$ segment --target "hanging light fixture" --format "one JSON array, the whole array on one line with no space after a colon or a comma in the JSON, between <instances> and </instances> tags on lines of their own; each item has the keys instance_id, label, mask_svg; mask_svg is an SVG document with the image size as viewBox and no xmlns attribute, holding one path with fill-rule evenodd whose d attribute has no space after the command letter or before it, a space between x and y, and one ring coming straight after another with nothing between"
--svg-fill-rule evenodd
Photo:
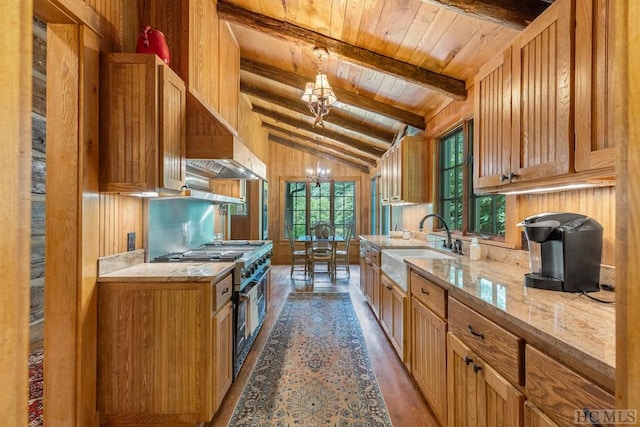
<instances>
[{"instance_id":1,"label":"hanging light fixture","mask_svg":"<svg viewBox=\"0 0 640 427\"><path fill-rule=\"evenodd\" d=\"M321 183L326 182L330 182L331 179L330 174L330 169L326 168L322 168L320 164L320 159L316 156L316 169L308 168L306 171L307 175L307 179L310 183L315 184L316 187L319 187ZM318 151L318 147L316 147L316 154Z\"/></svg>"},{"instance_id":2,"label":"hanging light fixture","mask_svg":"<svg viewBox=\"0 0 640 427\"><path fill-rule=\"evenodd\" d=\"M308 106L311 113L315 115L314 127L318 125L324 127L323 119L325 115L329 113L331 105L337 100L333 91L328 81L327 75L323 73L321 68L322 62L326 60L329 55L327 49L316 47L313 54L319 59L319 69L314 82L310 82L306 83L304 92L301 98Z\"/></svg>"}]
</instances>

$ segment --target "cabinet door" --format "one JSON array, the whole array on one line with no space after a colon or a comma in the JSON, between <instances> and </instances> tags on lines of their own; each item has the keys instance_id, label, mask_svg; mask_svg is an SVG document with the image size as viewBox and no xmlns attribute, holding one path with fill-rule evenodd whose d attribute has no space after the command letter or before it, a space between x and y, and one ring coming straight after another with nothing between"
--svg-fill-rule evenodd
<instances>
[{"instance_id":1,"label":"cabinet door","mask_svg":"<svg viewBox=\"0 0 640 427\"><path fill-rule=\"evenodd\" d=\"M380 267L372 262L371 267L371 292L372 300L371 302L374 313L379 320L380 317L380 298L381 294L380 275Z\"/></svg>"},{"instance_id":2,"label":"cabinet door","mask_svg":"<svg viewBox=\"0 0 640 427\"><path fill-rule=\"evenodd\" d=\"M479 425L489 427L518 427L523 425L524 397L518 390L481 358L477 357L476 363L473 367L478 377L477 385L478 417Z\"/></svg>"},{"instance_id":3,"label":"cabinet door","mask_svg":"<svg viewBox=\"0 0 640 427\"><path fill-rule=\"evenodd\" d=\"M447 327L446 322L442 320L416 299L412 298L411 311L412 327L411 362L412 374L422 392L440 423L443 427L447 426L447 413L446 402L447 390L446 365L447 361L446 344L446 337Z\"/></svg>"},{"instance_id":4,"label":"cabinet door","mask_svg":"<svg viewBox=\"0 0 640 427\"><path fill-rule=\"evenodd\" d=\"M524 426L527 427L558 427L558 424L555 423L538 408L529 401L525 401Z\"/></svg>"},{"instance_id":5,"label":"cabinet door","mask_svg":"<svg viewBox=\"0 0 640 427\"><path fill-rule=\"evenodd\" d=\"M581 171L605 168L613 168L615 164L614 111L614 74L613 70L614 34L614 19L613 14L614 0L576 0L576 16L575 87L575 97L576 171Z\"/></svg>"},{"instance_id":6,"label":"cabinet door","mask_svg":"<svg viewBox=\"0 0 640 427\"><path fill-rule=\"evenodd\" d=\"M398 201L402 200L401 189L401 183L402 171L400 153L400 147L401 141L394 146L390 149L391 169L391 188L390 197L391 201Z\"/></svg>"},{"instance_id":7,"label":"cabinet door","mask_svg":"<svg viewBox=\"0 0 640 427\"><path fill-rule=\"evenodd\" d=\"M473 352L454 335L448 332L447 337L447 391L448 427L478 427L477 386L477 376L473 369L475 360Z\"/></svg>"},{"instance_id":8,"label":"cabinet door","mask_svg":"<svg viewBox=\"0 0 640 427\"><path fill-rule=\"evenodd\" d=\"M405 361L404 349L405 349L404 343L405 335L405 316L406 312L405 308L406 304L406 295L396 288L392 288L390 292L391 296L392 314L392 342L398 354L403 362Z\"/></svg>"},{"instance_id":9,"label":"cabinet door","mask_svg":"<svg viewBox=\"0 0 640 427\"><path fill-rule=\"evenodd\" d=\"M180 191L185 183L186 163L186 91L184 83L177 75L164 65L159 65L160 85L159 114L160 126L159 141L160 145L161 165L159 169L159 183L163 188Z\"/></svg>"},{"instance_id":10,"label":"cabinet door","mask_svg":"<svg viewBox=\"0 0 640 427\"><path fill-rule=\"evenodd\" d=\"M503 177L507 177L511 171L511 106L512 48L510 47L481 68L475 80L474 108L475 112L474 127L474 188L494 187L507 182Z\"/></svg>"},{"instance_id":11,"label":"cabinet door","mask_svg":"<svg viewBox=\"0 0 640 427\"><path fill-rule=\"evenodd\" d=\"M514 181L524 181L555 176L568 173L574 145L573 124L571 113L572 67L572 47L574 31L574 11L571 0L557 0L541 15L520 33L513 45L512 135L511 172L516 175Z\"/></svg>"},{"instance_id":12,"label":"cabinet door","mask_svg":"<svg viewBox=\"0 0 640 427\"><path fill-rule=\"evenodd\" d=\"M366 296L366 280L367 262L366 258L362 255L360 257L360 288L364 295Z\"/></svg>"},{"instance_id":13,"label":"cabinet door","mask_svg":"<svg viewBox=\"0 0 640 427\"><path fill-rule=\"evenodd\" d=\"M381 278L380 309L380 322L382 327L391 339L393 335L393 288L389 281L389 279L383 275Z\"/></svg>"},{"instance_id":14,"label":"cabinet door","mask_svg":"<svg viewBox=\"0 0 640 427\"><path fill-rule=\"evenodd\" d=\"M213 331L213 358L212 363L214 376L212 382L214 391L212 415L218 409L232 382L233 370L232 354L233 340L232 333L233 329L232 320L232 303L230 301L215 314L212 327Z\"/></svg>"},{"instance_id":15,"label":"cabinet door","mask_svg":"<svg viewBox=\"0 0 640 427\"><path fill-rule=\"evenodd\" d=\"M390 164L389 153L388 151L383 154L381 161L380 193L381 203L386 205L390 200L390 178L389 174Z\"/></svg>"}]
</instances>

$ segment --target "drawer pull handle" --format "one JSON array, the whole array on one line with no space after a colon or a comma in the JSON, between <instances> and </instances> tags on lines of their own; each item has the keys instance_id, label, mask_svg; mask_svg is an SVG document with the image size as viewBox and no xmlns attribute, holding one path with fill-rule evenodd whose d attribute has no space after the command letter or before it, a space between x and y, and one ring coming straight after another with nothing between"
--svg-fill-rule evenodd
<instances>
[{"instance_id":1,"label":"drawer pull handle","mask_svg":"<svg viewBox=\"0 0 640 427\"><path fill-rule=\"evenodd\" d=\"M475 332L472 327L473 326L469 324L468 327L468 332L475 336L481 338L483 341L484 339L484 335L483 333Z\"/></svg>"},{"instance_id":2,"label":"drawer pull handle","mask_svg":"<svg viewBox=\"0 0 640 427\"><path fill-rule=\"evenodd\" d=\"M583 412L588 421L590 422L593 427L602 427L596 415L591 412L588 408L583 408Z\"/></svg>"},{"instance_id":3,"label":"drawer pull handle","mask_svg":"<svg viewBox=\"0 0 640 427\"><path fill-rule=\"evenodd\" d=\"M430 295L429 291L428 291L423 288L421 288L421 291L423 294Z\"/></svg>"},{"instance_id":4,"label":"drawer pull handle","mask_svg":"<svg viewBox=\"0 0 640 427\"><path fill-rule=\"evenodd\" d=\"M477 365L478 364L474 364L473 367L474 373L478 374L476 373L482 369L482 367Z\"/></svg>"},{"instance_id":5,"label":"drawer pull handle","mask_svg":"<svg viewBox=\"0 0 640 427\"><path fill-rule=\"evenodd\" d=\"M472 361L473 363L473 359L467 356L465 356L464 361L466 365L469 365Z\"/></svg>"},{"instance_id":6,"label":"drawer pull handle","mask_svg":"<svg viewBox=\"0 0 640 427\"><path fill-rule=\"evenodd\" d=\"M225 288L222 292L221 295L223 295L229 292L229 288Z\"/></svg>"}]
</instances>

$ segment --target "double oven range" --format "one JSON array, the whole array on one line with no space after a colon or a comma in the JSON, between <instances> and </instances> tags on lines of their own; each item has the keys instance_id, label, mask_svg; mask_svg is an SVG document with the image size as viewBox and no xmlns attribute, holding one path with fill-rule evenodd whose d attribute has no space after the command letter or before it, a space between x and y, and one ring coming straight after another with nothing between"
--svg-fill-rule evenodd
<instances>
[{"instance_id":1,"label":"double oven range","mask_svg":"<svg viewBox=\"0 0 640 427\"><path fill-rule=\"evenodd\" d=\"M154 258L152 262L235 262L235 267L233 271L233 281L234 289L232 297L233 311L233 347L234 381L237 376L265 318L267 302L267 284L269 276L273 246L272 241L230 240L220 240L211 242L185 252L171 253Z\"/></svg>"}]
</instances>

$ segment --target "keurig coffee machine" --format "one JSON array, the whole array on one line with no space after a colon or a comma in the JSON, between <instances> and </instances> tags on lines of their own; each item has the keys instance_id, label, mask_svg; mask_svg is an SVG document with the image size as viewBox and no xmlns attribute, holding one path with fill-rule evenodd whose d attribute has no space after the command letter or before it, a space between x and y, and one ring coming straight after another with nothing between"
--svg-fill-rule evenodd
<instances>
[{"instance_id":1,"label":"keurig coffee machine","mask_svg":"<svg viewBox=\"0 0 640 427\"><path fill-rule=\"evenodd\" d=\"M544 213L528 217L518 225L524 227L529 247L531 273L525 274L525 282L526 286L550 290L570 292L585 292L598 291L602 250L603 228L598 222L584 215L572 213Z\"/></svg>"}]
</instances>

